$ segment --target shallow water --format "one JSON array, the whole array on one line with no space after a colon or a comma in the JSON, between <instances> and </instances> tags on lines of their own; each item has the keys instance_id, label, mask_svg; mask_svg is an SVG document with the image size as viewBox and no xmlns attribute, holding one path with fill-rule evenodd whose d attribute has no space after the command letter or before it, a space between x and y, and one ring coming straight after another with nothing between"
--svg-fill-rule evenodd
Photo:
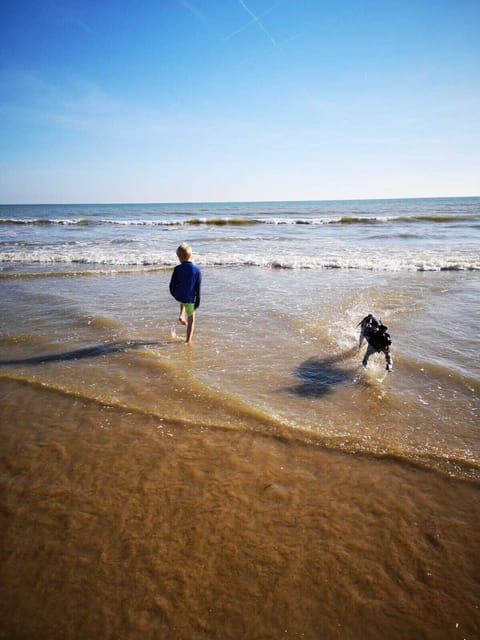
<instances>
[{"instance_id":1,"label":"shallow water","mask_svg":"<svg viewBox=\"0 0 480 640\"><path fill-rule=\"evenodd\" d=\"M195 348L184 351L182 327L176 323L177 305L167 296L170 271L104 276L5 279L1 282L5 303L2 375L36 382L88 398L157 413L157 399L166 379L176 381L163 417L189 421L200 418L218 423L215 416L224 405L234 412L259 413L296 439L314 439L332 448L375 455L391 455L462 478L479 478L480 436L478 426L480 371L474 352L479 318L477 301L480 281L477 273L387 274L380 277L376 273L269 271L236 267L236 270L204 268L204 301L198 313ZM358 349L358 322L367 312L380 310L393 338L394 374L387 374L381 355L372 357L366 370L360 367L363 351ZM199 398L212 399L204 413ZM129 353L128 367L123 360L123 349ZM221 425L230 427L228 417L222 418ZM195 399L185 406L185 394Z\"/></svg>"},{"instance_id":2,"label":"shallow water","mask_svg":"<svg viewBox=\"0 0 480 640\"><path fill-rule=\"evenodd\" d=\"M478 419L480 370L475 354L478 343L480 274L474 270L422 271L407 269L274 269L240 263L226 265L225 237L244 236L244 245L252 241L258 258L263 241L248 240L247 224L231 231L218 224L201 226L197 239L223 256L221 266L202 265L204 284L193 347L184 345L184 329L176 321L178 307L168 293L171 265L48 264L31 262L5 262L0 284L3 305L0 327L0 427L1 449L0 638L172 638L179 639L354 638L472 638L480 636L479 522L480 436ZM387 374L380 356L372 358L366 371L360 367L363 351L358 349L358 323L369 311L383 319L393 338L394 373ZM275 224L259 226L291 258L297 251ZM294 225L294 237L301 243L306 225ZM173 253L180 239L178 231L167 238ZM367 241L356 228L355 243ZM322 241L313 234L311 241L318 250Z\"/></svg>"}]
</instances>

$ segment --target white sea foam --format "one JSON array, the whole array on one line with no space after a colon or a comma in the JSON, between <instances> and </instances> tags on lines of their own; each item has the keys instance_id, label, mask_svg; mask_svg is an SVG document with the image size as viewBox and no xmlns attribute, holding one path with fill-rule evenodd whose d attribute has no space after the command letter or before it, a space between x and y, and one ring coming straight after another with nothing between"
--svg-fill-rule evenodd
<instances>
[{"instance_id":1,"label":"white sea foam","mask_svg":"<svg viewBox=\"0 0 480 640\"><path fill-rule=\"evenodd\" d=\"M280 255L258 255L251 253L200 253L195 260L199 266L246 266L276 269L320 270L331 269L382 271L405 271L480 270L480 258L435 255L419 257L414 254L367 252L350 253L341 250L337 255L330 253L313 257L293 253ZM122 247L107 245L102 247L70 245L62 248L52 247L0 252L0 262L4 264L77 264L127 266L170 266L178 263L170 251L156 251L141 249L133 250Z\"/></svg>"}]
</instances>

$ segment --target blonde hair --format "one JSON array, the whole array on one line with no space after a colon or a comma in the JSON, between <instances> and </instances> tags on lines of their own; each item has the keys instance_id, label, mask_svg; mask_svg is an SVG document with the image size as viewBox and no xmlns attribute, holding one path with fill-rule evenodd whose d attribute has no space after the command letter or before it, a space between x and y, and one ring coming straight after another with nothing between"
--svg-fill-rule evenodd
<instances>
[{"instance_id":1,"label":"blonde hair","mask_svg":"<svg viewBox=\"0 0 480 640\"><path fill-rule=\"evenodd\" d=\"M187 243L183 243L177 248L176 253L177 257L181 260L190 260L192 256L192 248Z\"/></svg>"}]
</instances>

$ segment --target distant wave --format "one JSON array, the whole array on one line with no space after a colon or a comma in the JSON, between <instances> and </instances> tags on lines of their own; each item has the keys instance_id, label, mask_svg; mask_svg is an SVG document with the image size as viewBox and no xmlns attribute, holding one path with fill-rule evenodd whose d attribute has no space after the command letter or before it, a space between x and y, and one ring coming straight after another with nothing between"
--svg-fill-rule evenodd
<instances>
[{"instance_id":1,"label":"distant wave","mask_svg":"<svg viewBox=\"0 0 480 640\"><path fill-rule=\"evenodd\" d=\"M380 216L361 215L363 216L341 216L333 218L329 217L313 218L298 218L290 217L264 218L258 219L258 223L273 224L288 224L292 225L299 224L311 225L332 224L343 224L347 225L362 224L383 224L395 222L405 222L409 223L420 222L430 223L473 222L478 221L478 216L474 215L422 215L406 216L402 215L394 216L390 215Z\"/></svg>"},{"instance_id":2,"label":"distant wave","mask_svg":"<svg viewBox=\"0 0 480 640\"><path fill-rule=\"evenodd\" d=\"M222 226L242 226L266 224L274 225L369 225L395 223L421 223L444 224L464 222L476 223L480 222L478 215L474 214L467 215L443 214L436 215L425 214L408 216L402 215L383 215L378 216L370 215L363 215L359 216L351 215L332 217L298 217L294 215L263 217L247 217L243 216L233 217L195 217L184 219L167 217L150 219L146 218L133 219L109 218L6 218L0 219L0 225L98 225L131 226L185 226L189 225Z\"/></svg>"},{"instance_id":3,"label":"distant wave","mask_svg":"<svg viewBox=\"0 0 480 640\"><path fill-rule=\"evenodd\" d=\"M260 221L250 218L226 218L218 217L216 218L196 218L188 219L184 224L193 225L201 225L201 224L218 226L233 225L247 225L256 224Z\"/></svg>"},{"instance_id":4,"label":"distant wave","mask_svg":"<svg viewBox=\"0 0 480 640\"><path fill-rule=\"evenodd\" d=\"M98 222L87 218L60 219L38 218L33 219L29 218L5 218L0 220L0 225L51 225L81 225L98 224Z\"/></svg>"},{"instance_id":5,"label":"distant wave","mask_svg":"<svg viewBox=\"0 0 480 640\"><path fill-rule=\"evenodd\" d=\"M130 219L68 218L62 219L40 218L6 218L0 219L0 225L78 225L98 225L131 226L175 226L192 225L233 226L252 225L262 223L262 221L257 219L240 217L230 217L200 218L197 217L184 220L168 218L156 219Z\"/></svg>"}]
</instances>

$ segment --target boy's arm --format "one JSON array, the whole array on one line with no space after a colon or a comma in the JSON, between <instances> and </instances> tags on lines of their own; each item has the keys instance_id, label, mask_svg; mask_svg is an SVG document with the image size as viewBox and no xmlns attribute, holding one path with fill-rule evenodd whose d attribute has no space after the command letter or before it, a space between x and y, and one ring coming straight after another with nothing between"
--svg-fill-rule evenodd
<instances>
[{"instance_id":1,"label":"boy's arm","mask_svg":"<svg viewBox=\"0 0 480 640\"><path fill-rule=\"evenodd\" d=\"M169 285L169 290L171 295L174 297L174 293L176 288L176 269L173 270L173 271Z\"/></svg>"},{"instance_id":2,"label":"boy's arm","mask_svg":"<svg viewBox=\"0 0 480 640\"><path fill-rule=\"evenodd\" d=\"M201 273L202 272L198 271L195 287L195 306L194 304L195 309L199 308L200 304L201 288Z\"/></svg>"}]
</instances>

